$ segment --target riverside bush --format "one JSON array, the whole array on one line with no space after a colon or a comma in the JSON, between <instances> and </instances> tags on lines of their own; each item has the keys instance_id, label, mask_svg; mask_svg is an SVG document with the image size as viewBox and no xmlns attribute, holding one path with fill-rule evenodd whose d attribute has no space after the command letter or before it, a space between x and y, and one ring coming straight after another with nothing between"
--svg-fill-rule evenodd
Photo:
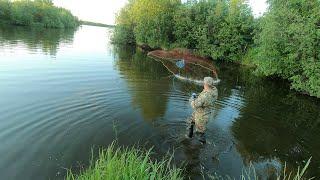
<instances>
[{"instance_id":1,"label":"riverside bush","mask_svg":"<svg viewBox=\"0 0 320 180\"><path fill-rule=\"evenodd\" d=\"M286 79L290 81L293 89L306 93L310 95L320 97L320 1L316 0L296 0L292 1L286 0L269 0L269 12L261 19L261 32L258 36L256 43L257 45L256 56L254 57L257 67L257 71L266 76L277 76Z\"/></svg>"},{"instance_id":2,"label":"riverside bush","mask_svg":"<svg viewBox=\"0 0 320 180\"><path fill-rule=\"evenodd\" d=\"M179 0L131 0L125 7L121 9L116 19L117 26L120 27L115 29L115 34L113 38L113 43L126 43L122 40L128 40L127 43L132 44L132 37L134 37L134 41L138 44L146 44L152 47L170 47L174 41L173 30L174 25L173 22L173 15L178 6L181 4Z\"/></svg>"},{"instance_id":3,"label":"riverside bush","mask_svg":"<svg viewBox=\"0 0 320 180\"><path fill-rule=\"evenodd\" d=\"M117 17L117 27L115 30L113 42L125 44L128 43L146 44L154 48L160 47L165 49L178 47L192 49L197 53L204 56L208 56L218 60L225 60L249 65L253 65L257 68L256 72L264 76L279 77L288 80L291 84L291 88L312 96L320 97L320 0L272 0L268 1L269 7L267 11L262 17L254 19L250 8L245 0L189 0L185 3L175 0L130 0L128 4L121 10Z\"/></svg>"},{"instance_id":4,"label":"riverside bush","mask_svg":"<svg viewBox=\"0 0 320 180\"><path fill-rule=\"evenodd\" d=\"M73 28L79 25L79 21L76 17L72 15L70 11L63 8L59 8L54 6L52 2L48 0L38 0L32 1L24 0L14 1L4 0L0 0L0 21L7 23L16 25L29 26L39 26L49 28Z\"/></svg>"},{"instance_id":5,"label":"riverside bush","mask_svg":"<svg viewBox=\"0 0 320 180\"><path fill-rule=\"evenodd\" d=\"M254 20L250 9L244 0L200 1L188 1L188 3L182 3L176 0L163 0L159 1L153 0L133 0L128 3L126 7L121 10L117 18L117 25L120 27L132 27L127 29L121 28L115 29L114 43L123 43L123 37L127 37L126 34L134 34L135 40L137 44L147 44L154 48L160 47L165 48L180 47L194 49L201 55L208 55L215 59L223 59L233 61L239 61L253 42L253 32ZM123 36L119 36L122 32ZM131 38L128 42L131 42Z\"/></svg>"},{"instance_id":6,"label":"riverside bush","mask_svg":"<svg viewBox=\"0 0 320 180\"><path fill-rule=\"evenodd\" d=\"M254 23L251 11L247 4L241 0L232 0L230 1L201 1L182 5L179 11L177 11L175 18L175 30L174 32L177 37L177 44L180 46L195 49L202 55L209 56L215 59L220 59L232 61L240 61L241 59L253 42L253 31Z\"/></svg>"}]
</instances>

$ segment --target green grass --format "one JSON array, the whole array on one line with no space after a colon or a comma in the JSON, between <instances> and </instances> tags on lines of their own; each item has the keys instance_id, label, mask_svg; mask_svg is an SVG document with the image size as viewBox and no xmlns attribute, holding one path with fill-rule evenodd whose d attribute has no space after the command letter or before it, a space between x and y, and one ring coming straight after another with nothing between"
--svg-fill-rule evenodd
<instances>
[{"instance_id":1,"label":"green grass","mask_svg":"<svg viewBox=\"0 0 320 180\"><path fill-rule=\"evenodd\" d=\"M178 180L187 179L187 177L182 176L183 169L178 168L172 165L172 157L167 157L159 161L155 161L151 160L151 149L147 151L139 150L135 148L116 148L114 142L106 149L100 150L98 159L94 161L92 160L88 169L82 172L78 175L75 175L70 169L65 180L110 180L108 179L117 180L129 180L133 179L140 180ZM300 167L294 171L288 171L286 163L282 171L275 180L311 180L315 178L305 178L305 173L311 161L311 157L302 169ZM249 168L243 169L242 174L238 179L245 180L260 180L253 165L251 164ZM208 179L217 180L234 180L236 179L229 176L222 176L215 174L213 175L207 174ZM203 179L206 179L204 175L203 173Z\"/></svg>"},{"instance_id":2,"label":"green grass","mask_svg":"<svg viewBox=\"0 0 320 180\"><path fill-rule=\"evenodd\" d=\"M92 161L90 167L79 175L76 175L69 171L66 178L68 180L110 180L124 180L134 179L157 180L159 179L164 180L174 180L183 179L182 174L182 170L173 166L171 162L173 158L166 158L162 160L158 161L152 161L150 156L151 152L151 148L149 151L143 151L133 148L116 148L114 143L105 150L100 150L99 157L96 161Z\"/></svg>"},{"instance_id":3,"label":"green grass","mask_svg":"<svg viewBox=\"0 0 320 180\"><path fill-rule=\"evenodd\" d=\"M302 169L300 169L300 166L298 169L296 173L288 172L287 169L286 163L285 165L282 176L280 176L276 179L279 180L310 180L315 178L308 178L304 177L305 175L305 173L311 161L311 158L310 158Z\"/></svg>"},{"instance_id":4,"label":"green grass","mask_svg":"<svg viewBox=\"0 0 320 180\"><path fill-rule=\"evenodd\" d=\"M289 171L287 168L286 162L281 174L280 173L276 178L276 180L312 180L316 178L307 178L305 174L308 167L309 167L311 160L311 158L310 158L302 169L299 166L297 170L293 171ZM251 163L250 165L247 169L243 169L242 174L241 174L239 179L242 180L258 180L262 179L258 176L254 167ZM235 178L232 178L228 176L225 177L215 174L213 175L208 175L209 179L214 180L235 180Z\"/></svg>"}]
</instances>

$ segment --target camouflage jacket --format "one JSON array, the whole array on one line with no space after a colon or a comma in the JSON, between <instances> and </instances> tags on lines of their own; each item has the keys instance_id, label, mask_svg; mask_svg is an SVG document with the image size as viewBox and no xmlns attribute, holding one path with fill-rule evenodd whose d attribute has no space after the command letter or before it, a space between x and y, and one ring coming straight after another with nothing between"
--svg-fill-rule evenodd
<instances>
[{"instance_id":1,"label":"camouflage jacket","mask_svg":"<svg viewBox=\"0 0 320 180\"><path fill-rule=\"evenodd\" d=\"M207 90L203 90L196 99L192 99L190 100L191 106L194 110L194 114L198 114L198 116L204 116L209 114L212 112L214 105L215 102L218 96L218 91L216 87L213 87L212 89L205 91Z\"/></svg>"}]
</instances>

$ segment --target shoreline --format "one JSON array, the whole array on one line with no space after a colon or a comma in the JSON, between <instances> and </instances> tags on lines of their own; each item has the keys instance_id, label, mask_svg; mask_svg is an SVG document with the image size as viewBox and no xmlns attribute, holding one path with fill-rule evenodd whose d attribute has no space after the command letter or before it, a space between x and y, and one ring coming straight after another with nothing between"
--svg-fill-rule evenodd
<instances>
[{"instance_id":1,"label":"shoreline","mask_svg":"<svg viewBox=\"0 0 320 180\"><path fill-rule=\"evenodd\" d=\"M207 60L221 62L226 62L223 60L215 60L209 57L201 56L197 55L197 54L192 52L192 50L184 48L175 48L167 50L164 49L159 47L157 48L153 48L146 44L137 44L136 47L137 47L147 54L148 56L152 57L154 52L159 51L169 52L179 50L177 51L181 50L182 55L184 52L182 51L186 51L196 58L202 58ZM253 63L249 64L250 63L244 63L247 61L228 61L228 63L229 63L246 67L253 69L256 69L257 67L258 66ZM310 95L308 92L297 91L297 90L290 88L290 90L293 90L297 95L306 96L312 98L316 98L314 99L320 100L320 97ZM284 81L289 83L290 85L290 81L286 79L276 76L262 76L265 78L275 81L275 79ZM159 56L154 56L157 58L166 59L170 59L170 58L163 57ZM174 58L173 58L172 59L176 59Z\"/></svg>"}]
</instances>

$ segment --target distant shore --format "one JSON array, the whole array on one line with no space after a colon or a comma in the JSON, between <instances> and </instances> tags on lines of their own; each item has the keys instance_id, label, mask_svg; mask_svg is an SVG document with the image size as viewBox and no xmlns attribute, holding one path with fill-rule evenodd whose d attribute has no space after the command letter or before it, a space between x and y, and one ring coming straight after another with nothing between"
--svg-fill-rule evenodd
<instances>
[{"instance_id":1,"label":"distant shore","mask_svg":"<svg viewBox=\"0 0 320 180\"><path fill-rule=\"evenodd\" d=\"M83 25L95 26L104 27L116 27L114 25L110 25L106 24L93 22L87 21L80 21L80 24Z\"/></svg>"},{"instance_id":2,"label":"distant shore","mask_svg":"<svg viewBox=\"0 0 320 180\"><path fill-rule=\"evenodd\" d=\"M27 26L49 28L61 28L59 29L75 28L79 26L79 19L75 16L68 10L60 7L56 7L51 1L16 1L0 0L0 22L4 24L10 24L20 26Z\"/></svg>"}]
</instances>

